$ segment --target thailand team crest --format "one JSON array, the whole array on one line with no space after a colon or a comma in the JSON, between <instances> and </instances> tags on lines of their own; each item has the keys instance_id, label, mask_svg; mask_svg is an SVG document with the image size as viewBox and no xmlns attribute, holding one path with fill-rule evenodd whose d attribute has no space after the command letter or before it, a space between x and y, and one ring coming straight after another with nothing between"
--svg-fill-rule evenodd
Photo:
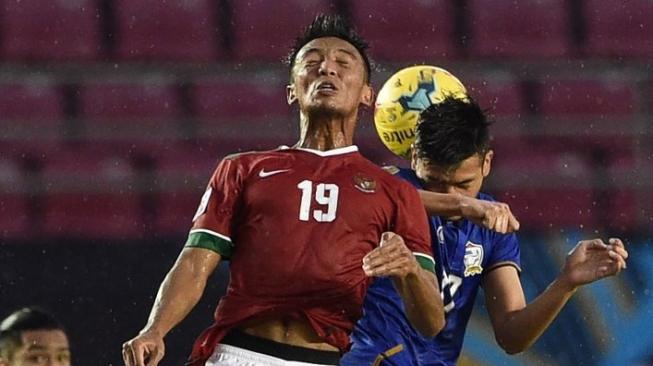
<instances>
[{"instance_id":1,"label":"thailand team crest","mask_svg":"<svg viewBox=\"0 0 653 366\"><path fill-rule=\"evenodd\" d=\"M465 265L464 276L467 277L480 274L483 272L482 264L484 253L483 246L468 241L465 246L464 265Z\"/></svg>"},{"instance_id":2,"label":"thailand team crest","mask_svg":"<svg viewBox=\"0 0 653 366\"><path fill-rule=\"evenodd\" d=\"M356 174L353 179L354 181L354 186L359 190L365 193L374 193L376 188L376 182L373 178L367 177L364 176L360 174Z\"/></svg>"}]
</instances>

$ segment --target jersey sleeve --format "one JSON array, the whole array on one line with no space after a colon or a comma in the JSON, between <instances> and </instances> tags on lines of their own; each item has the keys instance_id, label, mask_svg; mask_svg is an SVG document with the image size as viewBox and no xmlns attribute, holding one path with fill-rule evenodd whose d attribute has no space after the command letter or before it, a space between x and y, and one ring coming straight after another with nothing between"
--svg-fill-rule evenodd
<instances>
[{"instance_id":1,"label":"jersey sleeve","mask_svg":"<svg viewBox=\"0 0 653 366\"><path fill-rule=\"evenodd\" d=\"M515 267L519 273L521 271L520 250L517 237L514 233L510 234L501 234L495 233L494 237L492 250L487 264L487 268L483 273L487 273L494 269L507 265Z\"/></svg>"},{"instance_id":2,"label":"jersey sleeve","mask_svg":"<svg viewBox=\"0 0 653 366\"><path fill-rule=\"evenodd\" d=\"M234 217L236 217L241 201L241 195L243 183L243 175L242 168L237 159L225 158L219 164L210 180L193 220L193 225L190 231L185 247L195 247L208 249L216 252L226 259L230 257L235 247L231 238Z\"/></svg>"},{"instance_id":3,"label":"jersey sleeve","mask_svg":"<svg viewBox=\"0 0 653 366\"><path fill-rule=\"evenodd\" d=\"M431 244L430 232L427 215L421 200L417 191L406 182L401 181L397 199L397 214L395 218L394 228L394 232L402 236L407 246L414 254L421 267L431 272L435 272L435 261L432 253Z\"/></svg>"}]
</instances>

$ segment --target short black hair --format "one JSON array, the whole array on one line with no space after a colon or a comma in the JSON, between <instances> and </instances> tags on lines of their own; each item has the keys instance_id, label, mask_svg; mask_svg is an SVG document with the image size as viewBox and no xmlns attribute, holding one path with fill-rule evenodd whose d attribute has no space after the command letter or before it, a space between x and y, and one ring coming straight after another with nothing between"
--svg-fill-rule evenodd
<instances>
[{"instance_id":1,"label":"short black hair","mask_svg":"<svg viewBox=\"0 0 653 366\"><path fill-rule=\"evenodd\" d=\"M49 312L37 307L27 307L16 311L11 314L0 323L0 358L5 358L10 359L14 351L22 345L21 333L25 331L38 330L61 330L65 332L64 328Z\"/></svg>"},{"instance_id":2,"label":"short black hair","mask_svg":"<svg viewBox=\"0 0 653 366\"><path fill-rule=\"evenodd\" d=\"M367 74L368 83L371 77L372 62L367 54L369 47L368 43L360 36L343 16L335 14L323 14L319 13L314 19L311 24L306 27L296 39L286 59L286 63L290 66L290 71L291 75L295 64L296 58L300 50L308 43L315 39L327 37L333 37L341 39L351 44L359 53L364 61Z\"/></svg>"},{"instance_id":3,"label":"short black hair","mask_svg":"<svg viewBox=\"0 0 653 366\"><path fill-rule=\"evenodd\" d=\"M484 155L490 148L489 127L491 123L487 118L485 112L472 97L461 98L447 95L441 102L433 104L421 112L418 122L414 147L418 157L426 159L432 164L446 168L456 167L463 161L476 154Z\"/></svg>"}]
</instances>

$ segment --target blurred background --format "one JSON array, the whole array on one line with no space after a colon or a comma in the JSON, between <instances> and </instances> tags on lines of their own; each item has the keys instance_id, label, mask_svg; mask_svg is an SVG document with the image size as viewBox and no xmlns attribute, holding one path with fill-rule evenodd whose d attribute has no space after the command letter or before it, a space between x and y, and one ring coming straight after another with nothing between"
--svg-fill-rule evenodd
<instances>
[{"instance_id":1,"label":"blurred background","mask_svg":"<svg viewBox=\"0 0 653 366\"><path fill-rule=\"evenodd\" d=\"M288 69L281 61L295 36L319 11L345 14L371 43L371 56L378 62L373 81L377 88L397 69L423 63L441 66L454 73L495 117L492 140L497 155L487 190L510 204L522 223L521 240L524 288L530 300L540 293L557 274L566 254L580 238L619 236L626 240L631 254L628 268L620 277L582 288L538 343L522 356L506 356L494 342L481 295L467 335L461 365L653 365L653 229L653 0L349 0L0 0L0 318L21 306L38 304L52 310L69 328L75 365L121 365L120 346L144 325L158 285L180 251L206 183L218 159L230 152L272 148L297 141L297 113L284 103ZM195 337L210 323L212 311L227 282L227 266L220 266L197 309L167 337L167 356L162 365L182 365ZM405 164L386 151L376 136L370 111L363 112L356 142L366 156L381 164Z\"/></svg>"}]
</instances>

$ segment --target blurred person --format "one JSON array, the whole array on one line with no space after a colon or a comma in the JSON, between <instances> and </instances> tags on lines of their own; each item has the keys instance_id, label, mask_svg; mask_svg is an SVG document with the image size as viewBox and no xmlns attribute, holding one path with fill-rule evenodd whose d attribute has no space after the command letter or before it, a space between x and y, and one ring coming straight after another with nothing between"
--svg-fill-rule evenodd
<instances>
[{"instance_id":1,"label":"blurred person","mask_svg":"<svg viewBox=\"0 0 653 366\"><path fill-rule=\"evenodd\" d=\"M529 348L548 327L571 297L581 286L619 273L626 265L628 254L621 240L614 238L608 240L607 244L600 239L582 240L568 255L560 274L535 300L527 305L520 281L520 252L516 234L493 232L459 216L441 217L431 216L432 249L436 258L436 272L444 301L446 326L434 339L426 339L411 329L404 314L406 310L388 279L376 279L368 290L364 305L364 316L358 323L352 335L352 350L343 356L342 365L455 365L460 353L466 328L479 287L483 287L486 305L497 343L509 354L519 353ZM388 168L396 175L408 181L416 187L430 191L464 195L490 201L492 197L480 191L485 178L489 175L494 154L489 144L489 124L483 111L473 99L464 100L448 97L442 102L429 107L421 113L412 154L411 169Z\"/></svg>"},{"instance_id":2,"label":"blurred person","mask_svg":"<svg viewBox=\"0 0 653 366\"><path fill-rule=\"evenodd\" d=\"M0 366L71 366L71 355L68 338L64 327L50 314L40 309L33 307L29 307L18 310L11 314L0 323Z\"/></svg>"},{"instance_id":3,"label":"blurred person","mask_svg":"<svg viewBox=\"0 0 653 366\"><path fill-rule=\"evenodd\" d=\"M296 145L265 152L254 152L231 155L221 161L211 179L198 209L185 247L161 285L147 323L138 335L123 344L123 359L127 366L157 365L164 356L164 336L189 313L203 293L207 279L222 259L230 260L230 284L216 310L214 323L195 341L189 365L336 365L350 344L349 336L356 320L360 318L363 299L372 277L389 277L406 307L410 324L423 336L432 337L444 326L444 312L434 271L427 217L417 192L410 184L387 173L360 155L352 140L360 106L371 106L374 94L369 83L371 69L364 42L340 17L320 15L296 41L290 56L290 83L287 89L288 103L299 105L300 135Z\"/></svg>"}]
</instances>

